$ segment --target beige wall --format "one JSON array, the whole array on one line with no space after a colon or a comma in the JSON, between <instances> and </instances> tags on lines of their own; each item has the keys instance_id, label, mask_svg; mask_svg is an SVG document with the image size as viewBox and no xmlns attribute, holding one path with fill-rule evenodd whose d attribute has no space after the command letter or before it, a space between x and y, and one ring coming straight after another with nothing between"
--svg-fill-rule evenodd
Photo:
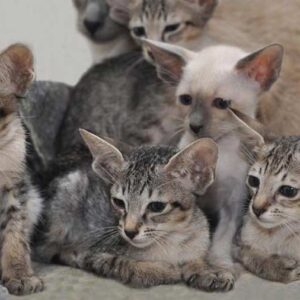
<instances>
[{"instance_id":1,"label":"beige wall","mask_svg":"<svg viewBox=\"0 0 300 300\"><path fill-rule=\"evenodd\" d=\"M66 82L70 84L74 84L89 66L91 62L89 50L85 39L76 31L75 24L75 11L72 5L72 0L0 0L0 48L2 49L15 42L23 42L29 45L33 49L36 60L36 67L37 79L42 80L50 80Z\"/></svg>"}]
</instances>

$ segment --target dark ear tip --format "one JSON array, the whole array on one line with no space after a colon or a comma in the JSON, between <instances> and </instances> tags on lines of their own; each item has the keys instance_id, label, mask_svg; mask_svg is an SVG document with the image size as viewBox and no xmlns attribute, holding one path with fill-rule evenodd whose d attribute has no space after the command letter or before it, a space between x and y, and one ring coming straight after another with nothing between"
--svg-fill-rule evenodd
<instances>
[{"instance_id":1,"label":"dark ear tip","mask_svg":"<svg viewBox=\"0 0 300 300\"><path fill-rule=\"evenodd\" d=\"M266 47L266 49L271 49L276 52L277 55L281 57L283 57L284 53L284 48L281 44L275 43L273 44L272 44Z\"/></svg>"}]
</instances>

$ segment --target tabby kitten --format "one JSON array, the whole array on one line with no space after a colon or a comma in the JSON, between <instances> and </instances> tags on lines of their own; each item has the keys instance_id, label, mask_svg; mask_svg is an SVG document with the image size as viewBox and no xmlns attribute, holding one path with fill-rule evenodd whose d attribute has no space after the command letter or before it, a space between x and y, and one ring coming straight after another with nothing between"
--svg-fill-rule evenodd
<instances>
[{"instance_id":1,"label":"tabby kitten","mask_svg":"<svg viewBox=\"0 0 300 300\"><path fill-rule=\"evenodd\" d=\"M73 152L72 156L73 162L67 157L62 158L65 171L52 182L49 192L48 206L45 211L47 221L44 240L37 247L37 252L43 261L57 260L62 263L89 271L101 276L115 279L135 287L147 287L164 284L183 282L192 287L209 291L227 291L233 288L233 279L227 272L207 264L205 260L209 246L209 232L207 220L203 213L196 205L195 194L203 194L214 180L214 170L217 160L217 147L211 139L204 139L197 141L178 153L177 148L163 147L144 147L132 150L129 155L123 155L116 147L86 131L80 131L94 158L92 171L90 158L82 154L77 158Z\"/></svg>"},{"instance_id":2,"label":"tabby kitten","mask_svg":"<svg viewBox=\"0 0 300 300\"><path fill-rule=\"evenodd\" d=\"M247 184L252 196L249 209L238 232L233 253L235 259L243 265L247 270L264 279L286 283L300 280L300 187L299 171L300 167L300 137L290 137L276 138L268 136L265 138L255 130L259 130L263 135L267 132L251 118L236 111L231 114L236 121L244 143L248 160L251 165L248 175Z\"/></svg>"},{"instance_id":3,"label":"tabby kitten","mask_svg":"<svg viewBox=\"0 0 300 300\"><path fill-rule=\"evenodd\" d=\"M19 44L10 47L0 54L0 144L1 151L0 154L1 159L0 168L0 254L1 261L0 266L2 284L8 289L10 293L20 295L41 291L43 288L43 283L39 278L34 275L31 265L30 252L30 238L33 227L37 222L41 208L41 200L36 190L31 186L30 181L27 175L25 165L25 134L19 117L17 111L17 98L23 95L28 85L33 80L33 59L32 54L28 48Z\"/></svg>"},{"instance_id":4,"label":"tabby kitten","mask_svg":"<svg viewBox=\"0 0 300 300\"><path fill-rule=\"evenodd\" d=\"M144 38L184 46L187 48L195 50L203 48L205 39L202 40L203 31L207 22L211 17L214 10L217 4L217 0L200 0L202 1L180 0L128 0L130 21L129 22L129 26L132 36L139 43ZM144 48L144 52L146 59L151 61L151 53Z\"/></svg>"},{"instance_id":5,"label":"tabby kitten","mask_svg":"<svg viewBox=\"0 0 300 300\"><path fill-rule=\"evenodd\" d=\"M72 100L67 111L56 142L56 152L61 153L70 151L83 142L77 128L84 128L91 131L100 136L108 136L116 140L125 142L132 146L176 143L181 132L181 113L173 103L174 91L157 77L155 68L151 65L144 61L140 53L134 52L117 57L95 66L86 73L72 91L70 96Z\"/></svg>"},{"instance_id":6,"label":"tabby kitten","mask_svg":"<svg viewBox=\"0 0 300 300\"><path fill-rule=\"evenodd\" d=\"M280 135L299 135L299 106L297 100L300 93L300 64L295 64L300 58L300 53L299 49L300 37L297 26L300 13L300 1L296 0L287 5L285 0L267 0L263 1L257 0L225 0L221 1L211 0L127 0L130 18L129 25L133 36L138 43L145 38L181 46L194 51L200 50L210 46L223 44L240 47L248 51L252 51L275 41L283 45L287 49L281 77L268 94L260 95L256 114L260 121L271 130ZM148 47L143 47L145 56L148 61L153 62L153 57ZM128 9L124 4L118 8L128 14ZM283 99L275 102L274 99Z\"/></svg>"}]
</instances>

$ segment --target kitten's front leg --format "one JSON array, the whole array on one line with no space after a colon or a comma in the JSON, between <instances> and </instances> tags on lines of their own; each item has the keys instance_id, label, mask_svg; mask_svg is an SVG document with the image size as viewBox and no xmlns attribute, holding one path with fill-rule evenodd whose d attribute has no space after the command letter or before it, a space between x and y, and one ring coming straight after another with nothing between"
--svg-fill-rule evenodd
<instances>
[{"instance_id":1,"label":"kitten's front leg","mask_svg":"<svg viewBox=\"0 0 300 300\"><path fill-rule=\"evenodd\" d=\"M44 286L42 280L34 275L31 265L30 250L28 241L23 236L22 230L16 232L16 227L12 223L5 236L4 242L2 248L2 255L1 259L2 271L2 281L11 294L20 295L24 295L38 292L43 290Z\"/></svg>"},{"instance_id":2,"label":"kitten's front leg","mask_svg":"<svg viewBox=\"0 0 300 300\"><path fill-rule=\"evenodd\" d=\"M178 267L168 263L162 262L142 261L138 261L127 257L114 255L106 253L94 253L90 252L85 254L67 253L60 255L60 260L69 265L78 267L104 277L118 280L133 287L139 288L143 288L166 284L171 284L179 282L181 279L181 273Z\"/></svg>"},{"instance_id":3,"label":"kitten's front leg","mask_svg":"<svg viewBox=\"0 0 300 300\"><path fill-rule=\"evenodd\" d=\"M232 273L220 268L213 267L209 265L203 260L199 259L199 260L186 263L181 266L182 270L182 276L185 283L189 286L198 289L210 292L217 291L222 292L226 292L232 290L234 286L235 279Z\"/></svg>"},{"instance_id":4,"label":"kitten's front leg","mask_svg":"<svg viewBox=\"0 0 300 300\"><path fill-rule=\"evenodd\" d=\"M16 205L12 205L8 211L9 213L7 222L3 234L3 239L1 260L2 278L2 282L11 294L19 295L23 295L42 291L44 286L42 280L35 276L34 277L33 271L31 266L30 247L27 234L28 231L27 216L25 209Z\"/></svg>"},{"instance_id":5,"label":"kitten's front leg","mask_svg":"<svg viewBox=\"0 0 300 300\"><path fill-rule=\"evenodd\" d=\"M300 262L292 258L276 255L267 255L261 251L254 249L247 245L240 244L238 245L234 245L233 251L233 255L234 259L241 263L248 271L264 279L285 283L289 283L291 282L300 280Z\"/></svg>"}]
</instances>

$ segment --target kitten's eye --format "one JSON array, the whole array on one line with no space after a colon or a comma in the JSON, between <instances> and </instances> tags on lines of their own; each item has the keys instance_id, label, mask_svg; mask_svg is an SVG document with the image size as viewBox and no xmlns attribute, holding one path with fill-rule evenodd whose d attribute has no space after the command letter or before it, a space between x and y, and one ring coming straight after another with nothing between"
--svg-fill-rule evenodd
<instances>
[{"instance_id":1,"label":"kitten's eye","mask_svg":"<svg viewBox=\"0 0 300 300\"><path fill-rule=\"evenodd\" d=\"M133 34L138 37L146 36L146 32L144 27L140 26L141 27L133 27L132 30Z\"/></svg>"},{"instance_id":2,"label":"kitten's eye","mask_svg":"<svg viewBox=\"0 0 300 300\"><path fill-rule=\"evenodd\" d=\"M160 212L164 211L164 208L165 210L167 204L162 202L152 202L147 206L149 207L147 207L149 211L156 213L160 213Z\"/></svg>"},{"instance_id":3,"label":"kitten's eye","mask_svg":"<svg viewBox=\"0 0 300 300\"><path fill-rule=\"evenodd\" d=\"M0 118L4 118L6 115L4 108L0 108Z\"/></svg>"},{"instance_id":4,"label":"kitten's eye","mask_svg":"<svg viewBox=\"0 0 300 300\"><path fill-rule=\"evenodd\" d=\"M280 186L279 193L285 197L290 198L294 198L298 193L298 189L295 188L290 186L282 186L281 188Z\"/></svg>"},{"instance_id":5,"label":"kitten's eye","mask_svg":"<svg viewBox=\"0 0 300 300\"><path fill-rule=\"evenodd\" d=\"M225 110L226 109L231 106L231 101L229 100L225 100L221 98L215 98L213 102L213 106L219 109Z\"/></svg>"},{"instance_id":6,"label":"kitten's eye","mask_svg":"<svg viewBox=\"0 0 300 300\"><path fill-rule=\"evenodd\" d=\"M249 186L253 187L254 188L258 188L260 186L260 182L259 178L250 175L248 178L248 182Z\"/></svg>"},{"instance_id":7,"label":"kitten's eye","mask_svg":"<svg viewBox=\"0 0 300 300\"><path fill-rule=\"evenodd\" d=\"M125 209L125 202L123 200L116 198L112 198L112 201L115 206L121 209Z\"/></svg>"},{"instance_id":8,"label":"kitten's eye","mask_svg":"<svg viewBox=\"0 0 300 300\"><path fill-rule=\"evenodd\" d=\"M192 104L193 100L192 96L188 95L189 94L185 94L183 95L182 95L179 97L180 103L186 106L188 106Z\"/></svg>"},{"instance_id":9,"label":"kitten's eye","mask_svg":"<svg viewBox=\"0 0 300 300\"><path fill-rule=\"evenodd\" d=\"M172 32L174 32L179 29L181 24L180 23L176 23L176 24L167 25L164 30L165 33Z\"/></svg>"}]
</instances>

